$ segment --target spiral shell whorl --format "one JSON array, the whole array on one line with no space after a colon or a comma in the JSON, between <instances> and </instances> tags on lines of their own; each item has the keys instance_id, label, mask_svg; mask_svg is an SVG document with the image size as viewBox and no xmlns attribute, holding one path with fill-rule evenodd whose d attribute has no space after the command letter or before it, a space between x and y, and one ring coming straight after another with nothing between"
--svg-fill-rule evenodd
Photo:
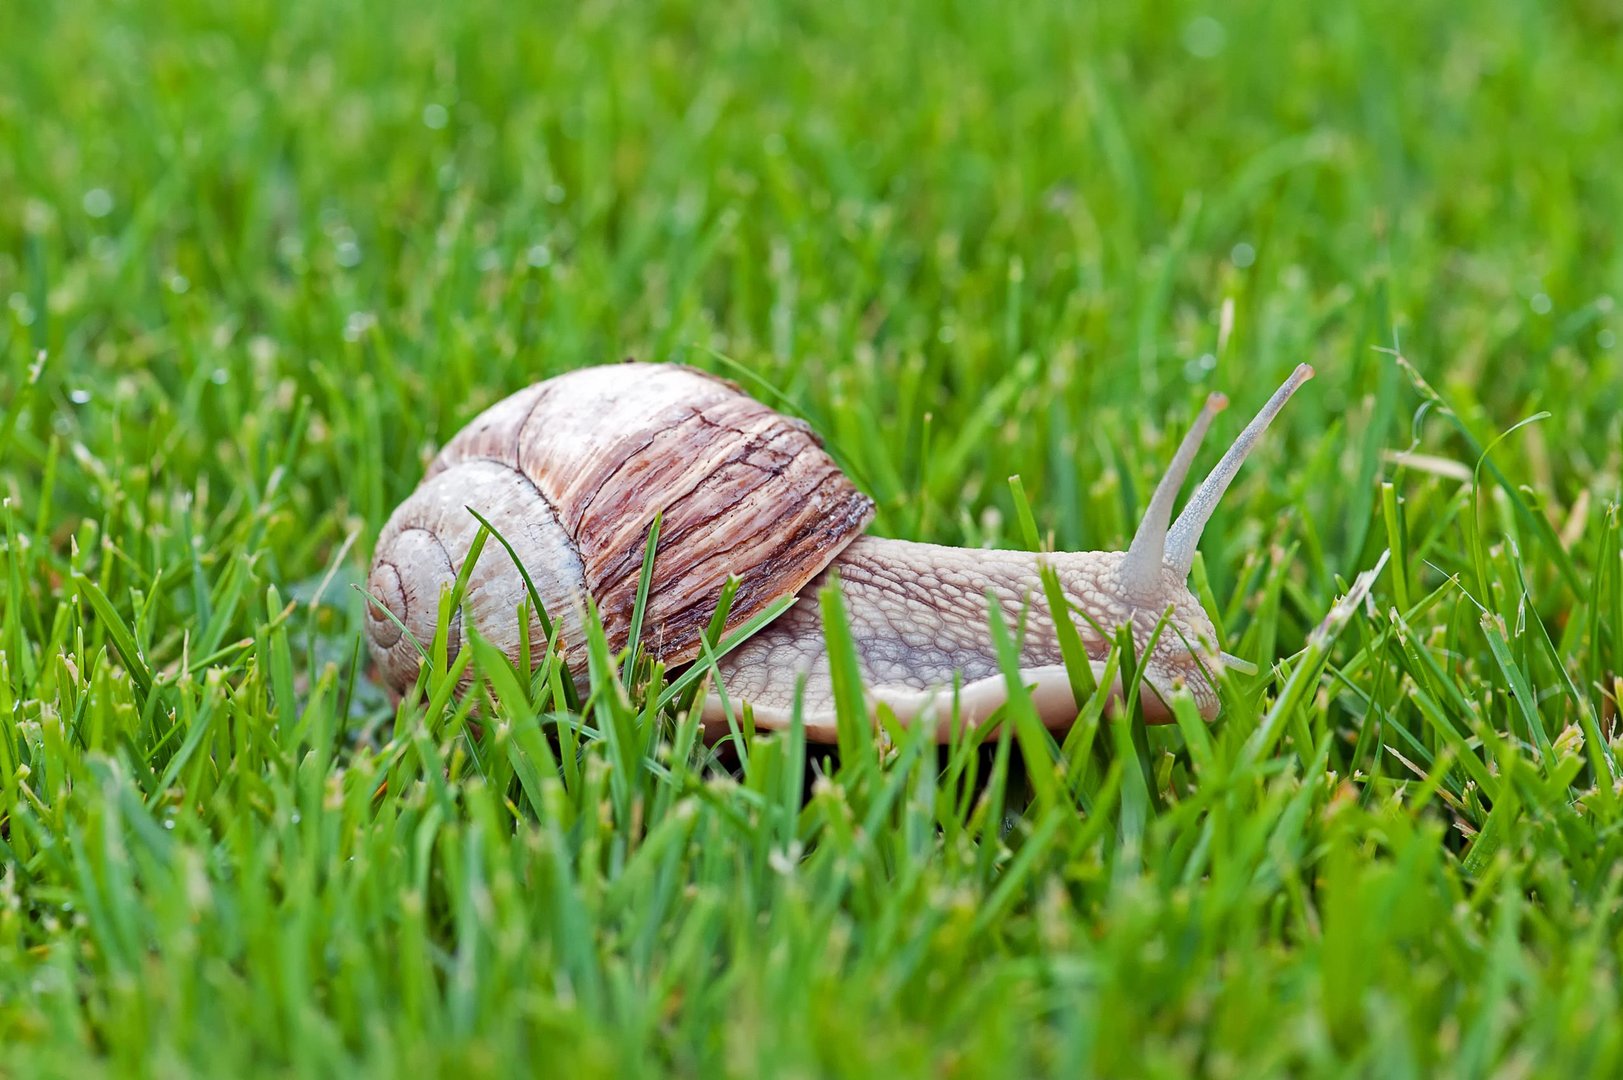
<instances>
[{"instance_id":1,"label":"spiral shell whorl","mask_svg":"<svg viewBox=\"0 0 1623 1080\"><path fill-rule=\"evenodd\" d=\"M565 642L579 642L585 586L578 553L547 505L534 499L534 486L518 471L497 462L467 461L432 475L398 508L381 534L367 590L390 609L425 649L436 632L441 591L452 587L480 526L467 507L475 509L502 533L530 574L549 617L560 625ZM488 542L468 581L464 604L479 631L513 656L518 652L517 612L528 591L511 558L498 542ZM368 637L374 657L388 685L401 691L415 680L420 658L416 647L384 613L368 603ZM462 643L461 612L456 613L447 629L448 656L455 657ZM537 613L531 613L530 637L537 656L545 639Z\"/></svg>"}]
</instances>

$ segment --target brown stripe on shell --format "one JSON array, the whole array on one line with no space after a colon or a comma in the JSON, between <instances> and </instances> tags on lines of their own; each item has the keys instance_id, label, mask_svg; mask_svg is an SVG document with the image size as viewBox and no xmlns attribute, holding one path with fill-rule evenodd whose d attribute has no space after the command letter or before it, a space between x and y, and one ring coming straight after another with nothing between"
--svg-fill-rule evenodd
<instances>
[{"instance_id":1,"label":"brown stripe on shell","mask_svg":"<svg viewBox=\"0 0 1623 1080\"><path fill-rule=\"evenodd\" d=\"M613 488L600 493L580 522L578 535L583 544L604 555L596 579L609 591L640 572L644 542L651 518L639 520L634 507L616 503L620 499L650 491L668 492L660 534L674 542L693 533L696 522L716 524L726 518L737 539L747 534L741 525L756 521L756 513L744 520L738 516L752 507L744 500L762 485L747 483L751 479L783 477L790 481L778 491L779 514L786 498L801 493L793 486L797 456L792 448L769 454L762 448L783 425L780 418L744 397L737 400L754 407L755 417L736 417L736 424L719 423L700 412L660 436L629 467L621 471ZM796 473L835 467L825 454L806 455ZM746 483L736 483L742 463ZM770 513L771 505L760 508Z\"/></svg>"},{"instance_id":2,"label":"brown stripe on shell","mask_svg":"<svg viewBox=\"0 0 1623 1080\"><path fill-rule=\"evenodd\" d=\"M864 529L873 514L873 502L846 479L807 426L752 399L730 382L682 366L627 363L578 370L530 387L488 409L446 445L429 470L431 476L459 462L483 458L509 463L532 481L579 551L587 588L599 604L612 649L627 643L648 529L656 512L664 514L643 638L668 664L692 660L729 573L743 579L728 619L729 629L744 623L779 597L797 593Z\"/></svg>"},{"instance_id":3,"label":"brown stripe on shell","mask_svg":"<svg viewBox=\"0 0 1623 1080\"><path fill-rule=\"evenodd\" d=\"M799 531L779 544L777 550L755 564L751 573L743 576L724 630L731 632L780 597L799 594L865 528L872 515L872 502L864 500L833 500L826 513L816 519L809 529ZM697 641L709 623L719 599L721 584L706 589L688 605L673 611L660 627L665 638L651 638L663 648L666 642ZM798 570L805 565L803 555L805 551L828 551L828 558L794 588L782 588L782 581L800 577ZM815 604L816 597L805 597L801 602Z\"/></svg>"},{"instance_id":4,"label":"brown stripe on shell","mask_svg":"<svg viewBox=\"0 0 1623 1080\"><path fill-rule=\"evenodd\" d=\"M692 497L668 509L666 519L672 522L670 551L683 553L681 560L672 560L673 573L655 559L655 579L670 610L680 610L704 594L708 582L719 587L733 567L754 567L775 564L779 553L816 544L818 526L839 512L844 478L833 467L819 468L815 462L803 463L798 463L741 496L729 489L725 479L718 473L719 497L714 500ZM640 554L635 565L617 567L613 576L604 575L599 603L607 612L613 602L629 604L634 597L640 571ZM715 503L723 507L725 526L713 522L702 530L687 527L686 516L704 516ZM665 552L667 541L662 523L660 552Z\"/></svg>"}]
</instances>

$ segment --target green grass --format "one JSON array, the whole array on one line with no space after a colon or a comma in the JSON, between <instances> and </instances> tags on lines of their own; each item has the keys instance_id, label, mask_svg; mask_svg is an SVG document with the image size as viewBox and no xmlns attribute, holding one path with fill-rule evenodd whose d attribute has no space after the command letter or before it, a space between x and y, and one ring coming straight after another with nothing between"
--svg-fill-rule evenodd
<instances>
[{"instance_id":1,"label":"green grass","mask_svg":"<svg viewBox=\"0 0 1623 1080\"><path fill-rule=\"evenodd\" d=\"M0 1074L649 1075L1616 1075L1623 1066L1618 975L1623 808L1616 793L1623 546L1617 503L1623 456L1623 245L1623 21L1607 2L1372 0L1320 5L591 2L522 12L513 3L23 3L0 5L0 829ZM357 592L376 531L440 442L487 404L551 372L629 355L744 368L783 391L877 499L881 533L964 545L1029 543L1009 476L1020 475L1039 536L1069 548L1118 547L1205 391L1231 394L1215 442L1301 359L1319 367L1212 522L1195 579L1228 644L1262 671L1232 683L1221 718L1149 730L1093 713L1059 746L1032 731L978 748L850 741L837 761L791 735L753 737L718 761L643 677L628 696L602 649L585 704L479 654L476 693L458 702L442 669L398 712L367 676ZM1389 553L1371 596L1313 634L1356 575Z\"/></svg>"}]
</instances>

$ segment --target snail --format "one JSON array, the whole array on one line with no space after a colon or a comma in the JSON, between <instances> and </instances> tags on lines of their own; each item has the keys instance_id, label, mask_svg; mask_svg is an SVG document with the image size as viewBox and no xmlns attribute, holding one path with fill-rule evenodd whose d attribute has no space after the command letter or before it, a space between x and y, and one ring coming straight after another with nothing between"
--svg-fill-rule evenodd
<instances>
[{"instance_id":1,"label":"snail","mask_svg":"<svg viewBox=\"0 0 1623 1080\"><path fill-rule=\"evenodd\" d=\"M866 535L875 504L844 475L806 423L777 413L719 377L684 366L628 362L576 370L533 385L487 409L442 447L419 487L395 511L380 533L367 587L369 649L385 682L398 694L418 678L419 650L401 628L423 643L434 636L442 591L455 581L480 526L469 510L477 510L513 549L485 551L468 574L463 605L448 627L448 653L460 649L464 617L515 660L520 654L518 614L528 590L513 558L522 563L559 631L571 670L583 671L585 600L595 601L611 651L627 648L650 524L662 514L640 642L669 667L694 661L729 576L740 578L725 630L732 631L786 596L801 599L718 662L717 675L733 710L747 704L758 728L787 727L798 699L808 738L834 739L834 693L817 595L826 582L838 580L870 710L884 704L904 723L933 723L944 740L952 724L984 721L1008 696L987 617L990 595L1010 625L1022 625L1020 673L1046 726L1062 730L1078 713L1039 573L1045 563L1057 573L1080 638L1096 675L1104 671L1112 631L1129 626L1149 692L1141 695L1147 720L1167 722L1174 689L1186 687L1205 719L1219 711L1213 672L1224 661L1212 623L1186 584L1203 527L1262 433L1313 370L1304 364L1275 392L1172 521L1173 504L1223 396L1211 394L1178 448L1126 552L1036 552L955 548ZM726 722L722 694L707 694L703 720L711 730ZM532 613L530 640L541 641L539 615ZM1123 697L1120 682L1101 691Z\"/></svg>"}]
</instances>

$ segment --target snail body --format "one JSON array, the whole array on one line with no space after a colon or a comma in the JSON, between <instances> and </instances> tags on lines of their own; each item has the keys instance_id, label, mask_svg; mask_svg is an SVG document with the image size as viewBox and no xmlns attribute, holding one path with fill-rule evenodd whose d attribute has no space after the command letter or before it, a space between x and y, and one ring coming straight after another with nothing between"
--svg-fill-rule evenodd
<instances>
[{"instance_id":1,"label":"snail body","mask_svg":"<svg viewBox=\"0 0 1623 1080\"><path fill-rule=\"evenodd\" d=\"M586 602L595 601L612 651L626 648L649 526L657 511L662 517L641 642L670 667L693 661L729 576L741 579L726 623L735 629L785 596L800 600L719 662L720 687L733 708L748 705L759 727L787 726L798 699L809 737L833 739L835 704L816 591L838 580L870 707L883 704L905 723L934 723L944 739L952 719L979 722L1005 701L1007 691L988 623L987 596L994 597L1008 625L1021 625L1021 673L1046 724L1063 728L1078 713L1040 577L1042 564L1058 574L1072 619L1097 675L1103 671L1111 642L1097 631L1130 626L1150 692L1142 695L1147 717L1165 721L1174 688L1187 687L1203 716L1215 716L1219 704L1210 674L1222 660L1213 626L1185 583L1204 522L1264 429L1311 370L1304 365L1275 394L1169 526L1173 504L1207 427L1225 400L1213 394L1181 445L1127 552L1040 553L953 548L864 535L875 505L842 473L806 424L768 409L725 380L676 365L626 363L578 370L531 386L486 410L446 444L380 534L368 584L367 640L384 682L399 693L416 680L419 654L400 626L424 643L433 637L441 592L454 581L480 527L468 508L482 514L512 546L556 623L572 670L582 670ZM446 644L456 654L464 615L515 661L520 654L517 612L527 593L523 578L506 550L486 549L469 575L462 611L454 615ZM705 722L712 727L726 723L722 693L706 697ZM539 615L532 613L531 641L541 640ZM1144 652L1165 617L1155 648Z\"/></svg>"}]
</instances>

